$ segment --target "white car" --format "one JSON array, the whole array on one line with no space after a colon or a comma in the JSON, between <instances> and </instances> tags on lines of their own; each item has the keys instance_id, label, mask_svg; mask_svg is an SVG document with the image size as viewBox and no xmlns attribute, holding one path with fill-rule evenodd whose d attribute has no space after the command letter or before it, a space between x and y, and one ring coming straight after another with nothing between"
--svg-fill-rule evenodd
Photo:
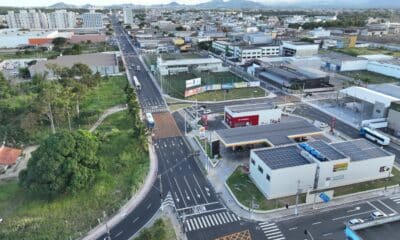
<instances>
[{"instance_id":1,"label":"white car","mask_svg":"<svg viewBox=\"0 0 400 240\"><path fill-rule=\"evenodd\" d=\"M351 225L357 224L364 223L364 220L357 218L353 219L352 219L347 222Z\"/></svg>"},{"instance_id":2,"label":"white car","mask_svg":"<svg viewBox=\"0 0 400 240\"><path fill-rule=\"evenodd\" d=\"M375 219L378 218L380 218L385 216L382 212L378 211L375 211L371 213L371 217Z\"/></svg>"}]
</instances>

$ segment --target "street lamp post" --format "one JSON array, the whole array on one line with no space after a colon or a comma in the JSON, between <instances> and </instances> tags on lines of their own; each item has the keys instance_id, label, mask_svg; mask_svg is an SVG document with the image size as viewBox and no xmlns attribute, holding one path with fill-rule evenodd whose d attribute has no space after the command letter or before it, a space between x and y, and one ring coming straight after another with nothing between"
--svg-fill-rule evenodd
<instances>
[{"instance_id":1,"label":"street lamp post","mask_svg":"<svg viewBox=\"0 0 400 240\"><path fill-rule=\"evenodd\" d=\"M297 215L298 215L298 205L299 201L300 185L300 180L298 180L297 183L297 188L296 197L295 210L294 214Z\"/></svg>"}]
</instances>

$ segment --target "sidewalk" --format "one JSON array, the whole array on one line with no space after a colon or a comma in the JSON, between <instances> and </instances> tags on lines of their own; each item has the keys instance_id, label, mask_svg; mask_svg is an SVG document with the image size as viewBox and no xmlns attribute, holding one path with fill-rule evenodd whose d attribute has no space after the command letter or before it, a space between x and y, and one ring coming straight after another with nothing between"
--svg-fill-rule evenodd
<instances>
[{"instance_id":1,"label":"sidewalk","mask_svg":"<svg viewBox=\"0 0 400 240\"><path fill-rule=\"evenodd\" d=\"M158 162L156 153L151 141L151 139L149 139L150 168L143 185L141 187L122 208L113 216L106 221L94 228L89 232L87 234L82 240L92 240L98 238L106 232L106 223L108 228L112 228L124 219L126 215L134 210L137 206L146 196L152 187L155 181L157 176Z\"/></svg>"},{"instance_id":2,"label":"sidewalk","mask_svg":"<svg viewBox=\"0 0 400 240\"><path fill-rule=\"evenodd\" d=\"M97 129L97 128L108 116L113 114L127 109L127 106L124 104L120 104L122 105L119 105L109 108L103 112L99 118L93 125L89 130L89 132L92 132Z\"/></svg>"}]
</instances>

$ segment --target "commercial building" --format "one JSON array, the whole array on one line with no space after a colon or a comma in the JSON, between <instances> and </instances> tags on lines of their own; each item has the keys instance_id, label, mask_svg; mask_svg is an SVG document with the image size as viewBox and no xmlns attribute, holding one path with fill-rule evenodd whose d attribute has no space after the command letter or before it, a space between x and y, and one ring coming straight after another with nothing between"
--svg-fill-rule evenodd
<instances>
[{"instance_id":1,"label":"commercial building","mask_svg":"<svg viewBox=\"0 0 400 240\"><path fill-rule=\"evenodd\" d=\"M348 88L340 90L340 94L345 97L351 98L355 101L359 102L360 106L359 107L359 111L368 114L373 118L383 118L387 117L389 108L392 102L396 102L400 101L400 99L369 89L357 86L353 86Z\"/></svg>"},{"instance_id":2,"label":"commercial building","mask_svg":"<svg viewBox=\"0 0 400 240\"><path fill-rule=\"evenodd\" d=\"M297 120L295 121L281 122L267 125L249 126L225 129L215 131L217 137L225 147L231 147L261 144L271 146L277 146L289 144L299 141L311 136L320 135L323 131L307 121L303 120Z\"/></svg>"},{"instance_id":3,"label":"commercial building","mask_svg":"<svg viewBox=\"0 0 400 240\"><path fill-rule=\"evenodd\" d=\"M396 136L400 136L400 101L398 102L392 102L392 103L389 109L387 121L388 121L388 127L393 130Z\"/></svg>"},{"instance_id":4,"label":"commercial building","mask_svg":"<svg viewBox=\"0 0 400 240\"><path fill-rule=\"evenodd\" d=\"M111 53L95 53L91 54L71 55L59 56L55 59L44 61L39 61L35 64L30 67L29 69L31 76L38 74L48 73L47 78L54 78L54 73L46 66L52 65L56 65L62 67L71 67L75 64L79 63L86 64L92 71L94 73L98 72L102 76L119 74L118 62L115 54Z\"/></svg>"},{"instance_id":5,"label":"commercial building","mask_svg":"<svg viewBox=\"0 0 400 240\"><path fill-rule=\"evenodd\" d=\"M271 199L293 195L299 191L304 192L318 190L323 190L345 185L385 178L389 176L394 163L395 156L364 139L353 140L329 144L321 140L272 148L266 148L251 150L250 159L250 177L255 184L266 198Z\"/></svg>"},{"instance_id":6,"label":"commercial building","mask_svg":"<svg viewBox=\"0 0 400 240\"><path fill-rule=\"evenodd\" d=\"M243 40L248 44L267 44L272 42L272 35L270 31L269 33L263 32L259 32L255 33L246 34L243 36Z\"/></svg>"},{"instance_id":7,"label":"commercial building","mask_svg":"<svg viewBox=\"0 0 400 240\"><path fill-rule=\"evenodd\" d=\"M90 12L88 13L83 13L82 16L82 21L83 25L81 25L85 28L94 28L99 29L104 27L103 20L103 14L94 12Z\"/></svg>"},{"instance_id":8,"label":"commercial building","mask_svg":"<svg viewBox=\"0 0 400 240\"><path fill-rule=\"evenodd\" d=\"M273 105L268 103L266 104L252 104L229 106L225 106L224 115L224 120L226 124L232 128L238 127L262 125L280 122L282 113L282 110L273 106Z\"/></svg>"},{"instance_id":9,"label":"commercial building","mask_svg":"<svg viewBox=\"0 0 400 240\"><path fill-rule=\"evenodd\" d=\"M355 57L348 55L339 53L331 52L330 53L322 55L321 54L322 63L322 67L328 70L340 72L343 71L348 71L365 70L367 69L368 59L360 57Z\"/></svg>"},{"instance_id":10,"label":"commercial building","mask_svg":"<svg viewBox=\"0 0 400 240\"><path fill-rule=\"evenodd\" d=\"M127 24L133 24L133 13L132 8L125 8L123 9L124 23Z\"/></svg>"},{"instance_id":11,"label":"commercial building","mask_svg":"<svg viewBox=\"0 0 400 240\"><path fill-rule=\"evenodd\" d=\"M290 57L293 56L302 57L313 56L318 54L319 46L320 45L306 42L292 42L286 41L288 42L283 42L281 52L282 56Z\"/></svg>"},{"instance_id":12,"label":"commercial building","mask_svg":"<svg viewBox=\"0 0 400 240\"><path fill-rule=\"evenodd\" d=\"M212 48L219 52L221 52L230 57L237 58L241 61L244 61L254 59L260 59L265 57L278 56L280 55L280 47L279 42L275 41L265 44L251 44L253 45L245 44L233 44L229 42L223 41L214 41L212 44Z\"/></svg>"},{"instance_id":13,"label":"commercial building","mask_svg":"<svg viewBox=\"0 0 400 240\"><path fill-rule=\"evenodd\" d=\"M279 66L272 66L264 68L257 74L260 78L265 80L279 87L294 90L318 88L326 87L330 87L329 82L329 77L326 73L316 69L310 68L306 68L296 67L288 65L281 65Z\"/></svg>"},{"instance_id":14,"label":"commercial building","mask_svg":"<svg viewBox=\"0 0 400 240\"><path fill-rule=\"evenodd\" d=\"M15 48L28 45L32 45L36 46L46 44L50 44L54 38L59 37L70 39L74 33L70 32L61 32L48 30L24 31L16 29L2 29L0 32L0 48Z\"/></svg>"},{"instance_id":15,"label":"commercial building","mask_svg":"<svg viewBox=\"0 0 400 240\"><path fill-rule=\"evenodd\" d=\"M326 38L330 36L331 34L332 33L328 30L326 30L321 27L317 28L314 28L316 29L310 31L309 33L312 39L313 38Z\"/></svg>"},{"instance_id":16,"label":"commercial building","mask_svg":"<svg viewBox=\"0 0 400 240\"><path fill-rule=\"evenodd\" d=\"M158 71L160 75L167 75L174 74L182 72L188 72L192 69L196 69L198 71L208 71L217 72L226 71L226 68L222 66L222 60L215 58L197 58L187 59L167 60L163 60L160 56L157 60L157 65Z\"/></svg>"},{"instance_id":17,"label":"commercial building","mask_svg":"<svg viewBox=\"0 0 400 240\"><path fill-rule=\"evenodd\" d=\"M383 75L400 79L400 59L385 55L362 55L362 57L367 59L369 60L366 69L369 71L381 74Z\"/></svg>"}]
</instances>

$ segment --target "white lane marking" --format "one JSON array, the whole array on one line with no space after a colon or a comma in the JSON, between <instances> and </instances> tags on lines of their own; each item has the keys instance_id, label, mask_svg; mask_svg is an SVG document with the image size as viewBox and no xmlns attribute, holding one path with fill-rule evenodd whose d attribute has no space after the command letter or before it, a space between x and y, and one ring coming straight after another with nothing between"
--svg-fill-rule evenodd
<instances>
[{"instance_id":1,"label":"white lane marking","mask_svg":"<svg viewBox=\"0 0 400 240\"><path fill-rule=\"evenodd\" d=\"M394 209L390 207L382 201L380 200L377 201L380 203L391 211L393 212L391 213L396 213L394 214L398 213L398 212L394 210Z\"/></svg>"},{"instance_id":2,"label":"white lane marking","mask_svg":"<svg viewBox=\"0 0 400 240\"><path fill-rule=\"evenodd\" d=\"M220 221L219 217L216 213L215 216L215 218L218 223L218 225L222 224L222 221ZM214 213L212 216L214 217Z\"/></svg>"},{"instance_id":3,"label":"white lane marking","mask_svg":"<svg viewBox=\"0 0 400 240\"><path fill-rule=\"evenodd\" d=\"M274 226L262 227L261 228L261 229L266 230L276 228L278 227L275 225Z\"/></svg>"},{"instance_id":4,"label":"white lane marking","mask_svg":"<svg viewBox=\"0 0 400 240\"><path fill-rule=\"evenodd\" d=\"M355 214L343 216L341 217L333 218L332 221L334 221L347 218L355 216L364 214L373 212L374 211L376 210L370 210L368 211L362 212Z\"/></svg>"},{"instance_id":5,"label":"white lane marking","mask_svg":"<svg viewBox=\"0 0 400 240\"><path fill-rule=\"evenodd\" d=\"M296 227L293 227L289 228L289 231L292 231L298 229L297 225Z\"/></svg>"},{"instance_id":6,"label":"white lane marking","mask_svg":"<svg viewBox=\"0 0 400 240\"><path fill-rule=\"evenodd\" d=\"M124 232L122 231L120 232L115 235L115 238L122 234Z\"/></svg>"},{"instance_id":7,"label":"white lane marking","mask_svg":"<svg viewBox=\"0 0 400 240\"><path fill-rule=\"evenodd\" d=\"M237 221L236 215L234 214L232 214L232 218L236 221Z\"/></svg>"},{"instance_id":8,"label":"white lane marking","mask_svg":"<svg viewBox=\"0 0 400 240\"><path fill-rule=\"evenodd\" d=\"M226 219L228 223L232 221L230 220L225 212L222 213Z\"/></svg>"},{"instance_id":9,"label":"white lane marking","mask_svg":"<svg viewBox=\"0 0 400 240\"><path fill-rule=\"evenodd\" d=\"M333 234L331 231L330 233L326 233L321 236L324 236L325 237Z\"/></svg>"},{"instance_id":10,"label":"white lane marking","mask_svg":"<svg viewBox=\"0 0 400 240\"><path fill-rule=\"evenodd\" d=\"M198 222L202 229L203 228L204 228L202 223L200 219L198 218L197 217Z\"/></svg>"},{"instance_id":11,"label":"white lane marking","mask_svg":"<svg viewBox=\"0 0 400 240\"><path fill-rule=\"evenodd\" d=\"M148 210L151 206L151 202L147 207Z\"/></svg>"},{"instance_id":12,"label":"white lane marking","mask_svg":"<svg viewBox=\"0 0 400 240\"><path fill-rule=\"evenodd\" d=\"M193 174L192 175L197 185L200 190L201 194L202 194L204 199L205 199L206 203L208 203L209 202L206 197L202 190L202 189L198 181L197 177Z\"/></svg>"},{"instance_id":13,"label":"white lane marking","mask_svg":"<svg viewBox=\"0 0 400 240\"><path fill-rule=\"evenodd\" d=\"M186 221L186 225L188 226L188 230L191 231L192 229L189 221Z\"/></svg>"},{"instance_id":14,"label":"white lane marking","mask_svg":"<svg viewBox=\"0 0 400 240\"><path fill-rule=\"evenodd\" d=\"M194 230L198 229L198 226L196 222L192 219L188 220L192 223L193 229Z\"/></svg>"},{"instance_id":15,"label":"white lane marking","mask_svg":"<svg viewBox=\"0 0 400 240\"><path fill-rule=\"evenodd\" d=\"M358 206L355 208L347 211L348 213L358 211L362 208Z\"/></svg>"},{"instance_id":16,"label":"white lane marking","mask_svg":"<svg viewBox=\"0 0 400 240\"><path fill-rule=\"evenodd\" d=\"M323 223L321 222L316 222L312 223L312 225L317 225Z\"/></svg>"},{"instance_id":17,"label":"white lane marking","mask_svg":"<svg viewBox=\"0 0 400 240\"><path fill-rule=\"evenodd\" d=\"M282 232L277 228L273 229L267 231L263 231L265 234L272 235L276 233L277 232Z\"/></svg>"},{"instance_id":18,"label":"white lane marking","mask_svg":"<svg viewBox=\"0 0 400 240\"><path fill-rule=\"evenodd\" d=\"M208 220L207 216L204 216L205 221L206 221L208 226L212 226L209 220ZM203 217L202 216L202 218L203 218Z\"/></svg>"},{"instance_id":19,"label":"white lane marking","mask_svg":"<svg viewBox=\"0 0 400 240\"><path fill-rule=\"evenodd\" d=\"M226 220L223 215L222 213L217 213L220 215L223 222L225 225L226 221L224 220Z\"/></svg>"},{"instance_id":20,"label":"white lane marking","mask_svg":"<svg viewBox=\"0 0 400 240\"><path fill-rule=\"evenodd\" d=\"M266 237L269 239L276 239L278 237L283 237L283 234L280 234L278 235Z\"/></svg>"},{"instance_id":21,"label":"white lane marking","mask_svg":"<svg viewBox=\"0 0 400 240\"><path fill-rule=\"evenodd\" d=\"M374 208L378 211L383 213L384 212L370 202L367 202L367 204L368 204Z\"/></svg>"},{"instance_id":22,"label":"white lane marking","mask_svg":"<svg viewBox=\"0 0 400 240\"><path fill-rule=\"evenodd\" d=\"M205 221L202 215L200 218L204 226L204 227L208 227L208 226Z\"/></svg>"},{"instance_id":23,"label":"white lane marking","mask_svg":"<svg viewBox=\"0 0 400 240\"><path fill-rule=\"evenodd\" d=\"M196 205L198 205L198 203L194 194L193 193L191 188L186 178L186 176L183 176L185 182L193 198Z\"/></svg>"},{"instance_id":24,"label":"white lane marking","mask_svg":"<svg viewBox=\"0 0 400 240\"><path fill-rule=\"evenodd\" d=\"M195 224L197 229L201 229L200 228L199 226L200 226L197 222L196 218L193 219L193 220Z\"/></svg>"},{"instance_id":25,"label":"white lane marking","mask_svg":"<svg viewBox=\"0 0 400 240\"><path fill-rule=\"evenodd\" d=\"M266 222L258 224L261 226L268 226L275 225L275 223L271 223Z\"/></svg>"},{"instance_id":26,"label":"white lane marking","mask_svg":"<svg viewBox=\"0 0 400 240\"><path fill-rule=\"evenodd\" d=\"M209 215L206 216L209 218L209 219L213 227L215 224L211 216Z\"/></svg>"},{"instance_id":27,"label":"white lane marking","mask_svg":"<svg viewBox=\"0 0 400 240\"><path fill-rule=\"evenodd\" d=\"M225 213L228 215L227 216L231 222L235 222L234 221L229 213Z\"/></svg>"},{"instance_id":28,"label":"white lane marking","mask_svg":"<svg viewBox=\"0 0 400 240\"><path fill-rule=\"evenodd\" d=\"M183 200L185 207L187 207L187 205L184 197L183 196L182 192L175 177L172 178L174 179L177 189L178 187L178 190L181 196L182 201Z\"/></svg>"},{"instance_id":29,"label":"white lane marking","mask_svg":"<svg viewBox=\"0 0 400 240\"><path fill-rule=\"evenodd\" d=\"M136 218L131 222L134 223L140 218L138 217Z\"/></svg>"}]
</instances>

